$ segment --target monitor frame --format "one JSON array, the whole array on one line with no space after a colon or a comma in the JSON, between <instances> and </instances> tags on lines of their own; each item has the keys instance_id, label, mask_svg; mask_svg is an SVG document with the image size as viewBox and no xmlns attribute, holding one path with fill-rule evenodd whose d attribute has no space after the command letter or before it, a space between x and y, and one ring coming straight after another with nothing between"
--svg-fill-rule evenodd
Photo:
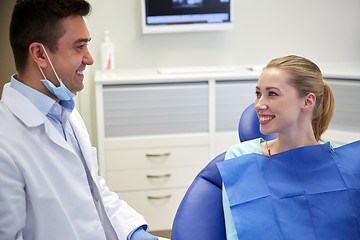
<instances>
[{"instance_id":1,"label":"monitor frame","mask_svg":"<svg viewBox=\"0 0 360 240\"><path fill-rule=\"evenodd\" d=\"M146 0L141 0L141 16L142 34L150 34L169 33L192 32L215 31L223 31L232 30L234 27L234 4L235 0L230 0L230 22L212 23L187 23L163 25L147 25L146 16Z\"/></svg>"}]
</instances>

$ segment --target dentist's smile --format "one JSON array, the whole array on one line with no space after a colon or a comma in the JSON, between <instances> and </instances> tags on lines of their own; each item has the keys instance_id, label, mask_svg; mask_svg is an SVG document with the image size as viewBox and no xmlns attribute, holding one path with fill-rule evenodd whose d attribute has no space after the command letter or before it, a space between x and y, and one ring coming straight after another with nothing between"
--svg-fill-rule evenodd
<instances>
[{"instance_id":1,"label":"dentist's smile","mask_svg":"<svg viewBox=\"0 0 360 240\"><path fill-rule=\"evenodd\" d=\"M76 75L82 79L84 78L84 75L85 69L81 69L83 70L78 70L76 71Z\"/></svg>"}]
</instances>

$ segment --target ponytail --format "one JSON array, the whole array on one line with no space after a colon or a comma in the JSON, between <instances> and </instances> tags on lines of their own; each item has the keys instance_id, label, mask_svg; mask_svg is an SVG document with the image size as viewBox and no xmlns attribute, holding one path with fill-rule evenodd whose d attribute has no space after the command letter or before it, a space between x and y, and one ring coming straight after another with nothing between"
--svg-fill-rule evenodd
<instances>
[{"instance_id":1,"label":"ponytail","mask_svg":"<svg viewBox=\"0 0 360 240\"><path fill-rule=\"evenodd\" d=\"M316 140L318 141L322 140L321 136L327 129L333 116L334 112L335 101L333 93L331 89L328 84L324 81L323 94L316 100L319 101L318 107L314 109L314 116L312 120L312 126Z\"/></svg>"}]
</instances>

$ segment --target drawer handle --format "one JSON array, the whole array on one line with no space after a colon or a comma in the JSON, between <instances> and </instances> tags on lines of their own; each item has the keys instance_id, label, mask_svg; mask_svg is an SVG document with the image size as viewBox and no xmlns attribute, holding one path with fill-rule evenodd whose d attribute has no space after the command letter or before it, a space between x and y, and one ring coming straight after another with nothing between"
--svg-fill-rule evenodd
<instances>
[{"instance_id":1,"label":"drawer handle","mask_svg":"<svg viewBox=\"0 0 360 240\"><path fill-rule=\"evenodd\" d=\"M157 157L158 158L162 157L166 157L170 156L170 153L164 153L162 154L146 154L146 157Z\"/></svg>"},{"instance_id":2,"label":"drawer handle","mask_svg":"<svg viewBox=\"0 0 360 240\"><path fill-rule=\"evenodd\" d=\"M161 196L156 196L158 197L152 196L148 196L146 197L150 200L160 200L167 199L171 198L172 195L170 193L169 195Z\"/></svg>"},{"instance_id":3,"label":"drawer handle","mask_svg":"<svg viewBox=\"0 0 360 240\"><path fill-rule=\"evenodd\" d=\"M171 173L167 173L169 174L157 175L147 175L147 178L153 178L157 179L162 178L167 178L171 176Z\"/></svg>"}]
</instances>

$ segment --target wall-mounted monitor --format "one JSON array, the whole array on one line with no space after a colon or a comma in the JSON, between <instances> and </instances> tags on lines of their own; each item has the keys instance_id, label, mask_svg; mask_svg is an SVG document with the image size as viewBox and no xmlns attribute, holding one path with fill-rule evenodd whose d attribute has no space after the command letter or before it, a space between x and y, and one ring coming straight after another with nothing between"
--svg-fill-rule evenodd
<instances>
[{"instance_id":1,"label":"wall-mounted monitor","mask_svg":"<svg viewBox=\"0 0 360 240\"><path fill-rule=\"evenodd\" d=\"M143 34L159 33L180 32L203 31L210 31L229 30L233 28L233 14L234 4L235 0L140 0L141 2L142 30Z\"/></svg>"}]
</instances>

